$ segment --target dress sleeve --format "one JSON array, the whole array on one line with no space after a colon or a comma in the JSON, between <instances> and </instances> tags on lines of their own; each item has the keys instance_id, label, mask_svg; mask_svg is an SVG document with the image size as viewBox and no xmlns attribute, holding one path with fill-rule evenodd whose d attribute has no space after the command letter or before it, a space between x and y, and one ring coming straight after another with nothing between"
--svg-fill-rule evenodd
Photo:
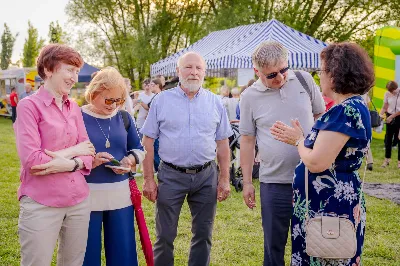
<instances>
[{"instance_id":1,"label":"dress sleeve","mask_svg":"<svg viewBox=\"0 0 400 266\"><path fill-rule=\"evenodd\" d=\"M351 100L351 101L337 105L333 107L324 115L316 121L314 128L321 130L339 132L359 140L363 140L367 141L367 134L365 125L371 124L367 121L362 121L369 118L361 115L367 111L365 105L358 102L360 100Z\"/></svg>"},{"instance_id":2,"label":"dress sleeve","mask_svg":"<svg viewBox=\"0 0 400 266\"><path fill-rule=\"evenodd\" d=\"M128 152L130 151L134 152L137 156L139 160L139 161L135 163L140 164L143 160L145 156L144 148L143 148L137 129L136 125L131 116L132 115L128 115L130 121L130 125L128 129L127 130L127 148Z\"/></svg>"}]
</instances>

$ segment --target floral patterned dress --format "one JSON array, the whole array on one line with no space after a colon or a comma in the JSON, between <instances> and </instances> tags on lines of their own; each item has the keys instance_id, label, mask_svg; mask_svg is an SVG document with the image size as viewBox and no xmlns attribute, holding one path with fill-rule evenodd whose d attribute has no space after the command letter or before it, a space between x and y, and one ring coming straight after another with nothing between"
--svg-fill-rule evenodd
<instances>
[{"instance_id":1,"label":"floral patterned dress","mask_svg":"<svg viewBox=\"0 0 400 266\"><path fill-rule=\"evenodd\" d=\"M360 96L354 96L347 99L340 104L333 107L326 113L318 119L304 142L305 146L312 149L320 130L340 132L350 137L330 168L320 173L309 173L308 187L309 191L309 218L323 215L336 216L348 218L357 226L357 251L354 258L338 260L309 257L306 252L305 233L305 214L306 210L305 179L305 166L301 161L295 171L293 187L293 204L292 229L292 266L360 266L362 261L362 251L364 240L366 217L365 201L363 195L360 207L359 201L362 179L358 172L369 146L371 138L371 130L369 110Z\"/></svg>"}]
</instances>

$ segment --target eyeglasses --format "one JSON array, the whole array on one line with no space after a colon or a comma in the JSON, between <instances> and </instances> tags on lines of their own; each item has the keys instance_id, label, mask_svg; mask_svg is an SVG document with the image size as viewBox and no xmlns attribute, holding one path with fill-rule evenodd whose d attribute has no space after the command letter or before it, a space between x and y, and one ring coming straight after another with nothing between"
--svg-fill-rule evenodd
<instances>
[{"instance_id":1,"label":"eyeglasses","mask_svg":"<svg viewBox=\"0 0 400 266\"><path fill-rule=\"evenodd\" d=\"M124 104L125 100L121 98L114 99L112 98L105 98L103 95L102 97L104 98L106 106L107 105L113 105L111 104L116 103L117 106L119 106L123 104Z\"/></svg>"},{"instance_id":2,"label":"eyeglasses","mask_svg":"<svg viewBox=\"0 0 400 266\"><path fill-rule=\"evenodd\" d=\"M286 67L282 69L277 72L274 72L267 75L263 75L268 79L273 79L277 77L278 73L282 74L282 75L288 71L289 69L289 67Z\"/></svg>"},{"instance_id":3,"label":"eyeglasses","mask_svg":"<svg viewBox=\"0 0 400 266\"><path fill-rule=\"evenodd\" d=\"M322 76L320 75L324 72L327 72L327 70L320 70L315 72L319 75L317 76Z\"/></svg>"}]
</instances>

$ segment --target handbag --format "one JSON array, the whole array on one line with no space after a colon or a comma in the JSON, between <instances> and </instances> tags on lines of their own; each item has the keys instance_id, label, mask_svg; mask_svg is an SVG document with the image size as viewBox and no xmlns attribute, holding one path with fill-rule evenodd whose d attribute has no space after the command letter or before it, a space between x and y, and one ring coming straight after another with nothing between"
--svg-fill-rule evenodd
<instances>
[{"instance_id":1,"label":"handbag","mask_svg":"<svg viewBox=\"0 0 400 266\"><path fill-rule=\"evenodd\" d=\"M371 102L374 108L374 110L370 110L371 126L373 128L379 127L381 124L382 119L379 114L372 100Z\"/></svg>"},{"instance_id":2,"label":"handbag","mask_svg":"<svg viewBox=\"0 0 400 266\"><path fill-rule=\"evenodd\" d=\"M309 219L308 212L308 170L305 166L305 181L306 203L306 221L305 225L306 235L305 241L306 243L306 252L309 256L314 257L328 259L347 259L352 258L355 256L357 249L357 240L356 235L357 229L354 225L349 219L341 217L321 216ZM360 211L361 213L361 202L364 182L367 164L365 163L364 175L361 187L360 197L359 201ZM368 155L369 150L367 152Z\"/></svg>"}]
</instances>

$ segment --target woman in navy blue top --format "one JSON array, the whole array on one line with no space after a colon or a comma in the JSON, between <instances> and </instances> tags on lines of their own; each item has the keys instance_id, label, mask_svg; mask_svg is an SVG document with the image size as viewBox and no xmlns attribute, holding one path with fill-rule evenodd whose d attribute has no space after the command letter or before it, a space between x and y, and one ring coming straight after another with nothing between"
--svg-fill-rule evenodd
<instances>
[{"instance_id":1,"label":"woman in navy blue top","mask_svg":"<svg viewBox=\"0 0 400 266\"><path fill-rule=\"evenodd\" d=\"M142 162L144 158L144 151L139 139L135 124L129 114L125 113L129 119L129 123L124 123L123 115L119 109L123 104L126 97L126 89L124 80L118 71L113 68L105 68L97 73L89 85L85 95L88 105L82 107L83 119L90 139L96 150L96 155L91 173L86 178L90 188L91 212L88 241L83 266L101 266L102 227L104 234L104 241L106 260L106 264L111 266L138 265L137 258L134 225L134 211L131 200L128 180L131 168ZM112 159L120 162L121 168L110 168Z\"/></svg>"},{"instance_id":2,"label":"woman in navy blue top","mask_svg":"<svg viewBox=\"0 0 400 266\"><path fill-rule=\"evenodd\" d=\"M364 157L369 149L371 138L371 123L368 108L360 95L367 93L374 83L374 72L373 65L366 52L356 44L348 43L338 43L326 47L321 54L322 63L321 68L321 87L324 95L334 100L336 104L315 122L310 134L305 139L299 122L294 120L291 127L279 122L275 123L271 130L271 132L277 140L297 146L301 160L295 171L293 186L293 209L291 226L292 250L291 265L312 265L355 266L362 265L362 251L363 247L366 221L366 213L365 202L361 188L362 178L358 172ZM356 229L357 249L355 256L348 259L327 259L311 257L306 253L305 229L306 221L306 204L308 204L308 218L323 216L345 217L350 220ZM305 185L305 167L308 167L309 182ZM306 202L305 186L308 185L308 202Z\"/></svg>"}]
</instances>

